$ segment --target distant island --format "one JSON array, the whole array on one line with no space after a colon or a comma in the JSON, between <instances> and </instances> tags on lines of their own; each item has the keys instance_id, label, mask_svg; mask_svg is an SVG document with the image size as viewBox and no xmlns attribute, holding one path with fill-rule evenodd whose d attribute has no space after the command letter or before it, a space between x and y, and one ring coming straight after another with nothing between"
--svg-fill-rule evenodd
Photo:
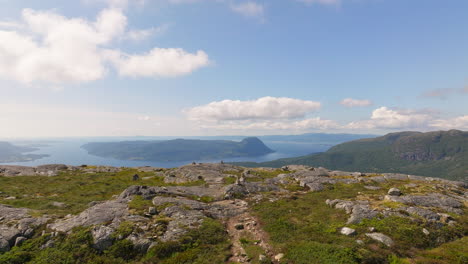
<instances>
[{"instance_id":1,"label":"distant island","mask_svg":"<svg viewBox=\"0 0 468 264\"><path fill-rule=\"evenodd\" d=\"M24 162L31 161L39 159L46 157L48 157L48 155L42 154L24 154L26 153L38 150L37 148L20 146L17 146L7 142L0 141L0 163L20 162Z\"/></svg>"},{"instance_id":2,"label":"distant island","mask_svg":"<svg viewBox=\"0 0 468 264\"><path fill-rule=\"evenodd\" d=\"M468 181L468 132L456 130L449 131L421 132L405 132L391 133L381 137L356 140L337 145L322 153L258 163L252 162L240 162L235 164L243 166L256 167L280 167L285 165L296 164L314 166L321 166L337 170L378 172L395 172Z\"/></svg>"},{"instance_id":3,"label":"distant island","mask_svg":"<svg viewBox=\"0 0 468 264\"><path fill-rule=\"evenodd\" d=\"M255 137L248 137L239 142L226 140L206 140L180 139L160 141L133 141L111 142L94 142L86 144L82 146L89 154L97 156L125 160L160 161L163 162L212 160L242 157L252 157L264 155L275 152L269 148L259 139Z\"/></svg>"}]
</instances>

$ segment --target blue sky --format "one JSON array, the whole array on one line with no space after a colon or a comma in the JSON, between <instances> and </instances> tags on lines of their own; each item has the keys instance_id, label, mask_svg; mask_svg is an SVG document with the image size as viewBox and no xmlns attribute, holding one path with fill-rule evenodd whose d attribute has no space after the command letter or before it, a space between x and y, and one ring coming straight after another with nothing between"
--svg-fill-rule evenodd
<instances>
[{"instance_id":1,"label":"blue sky","mask_svg":"<svg viewBox=\"0 0 468 264\"><path fill-rule=\"evenodd\" d=\"M3 124L0 137L97 136L237 135L292 134L310 132L382 133L405 130L468 129L468 15L468 2L460 0L278 0L274 1L232 0L148 0L16 1L0 0L0 120Z\"/></svg>"}]
</instances>

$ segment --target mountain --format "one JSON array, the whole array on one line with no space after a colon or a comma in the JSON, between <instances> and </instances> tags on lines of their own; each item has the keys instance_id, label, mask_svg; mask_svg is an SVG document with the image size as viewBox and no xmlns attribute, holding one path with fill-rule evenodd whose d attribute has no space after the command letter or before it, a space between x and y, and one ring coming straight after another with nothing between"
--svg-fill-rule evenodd
<instances>
[{"instance_id":1,"label":"mountain","mask_svg":"<svg viewBox=\"0 0 468 264\"><path fill-rule=\"evenodd\" d=\"M86 144L82 146L90 154L103 157L109 157L124 160L168 161L191 161L223 159L227 158L259 156L275 152L269 148L260 140L254 137L248 137L239 142L224 140L206 140L180 139L161 141L134 141L112 142L95 142Z\"/></svg>"},{"instance_id":2,"label":"mountain","mask_svg":"<svg viewBox=\"0 0 468 264\"><path fill-rule=\"evenodd\" d=\"M0 163L13 162L18 162L29 161L42 158L47 156L48 155L38 154L25 154L23 153L30 152L37 150L36 148L17 146L7 142L0 141Z\"/></svg>"},{"instance_id":3,"label":"mountain","mask_svg":"<svg viewBox=\"0 0 468 264\"><path fill-rule=\"evenodd\" d=\"M290 164L298 164L314 166L322 166L326 168L352 171L385 172L395 172L451 179L467 180L468 174L468 132L456 130L449 131L421 132L407 132L391 133L381 137L351 141L337 145L322 153L292 158L283 159L262 163L239 163L248 166L266 166L279 167Z\"/></svg>"}]
</instances>

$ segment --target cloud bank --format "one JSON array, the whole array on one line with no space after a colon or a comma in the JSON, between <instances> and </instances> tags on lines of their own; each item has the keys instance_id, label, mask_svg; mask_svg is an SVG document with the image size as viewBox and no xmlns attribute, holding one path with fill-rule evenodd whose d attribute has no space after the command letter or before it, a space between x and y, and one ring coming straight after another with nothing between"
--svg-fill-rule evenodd
<instances>
[{"instance_id":1,"label":"cloud bank","mask_svg":"<svg viewBox=\"0 0 468 264\"><path fill-rule=\"evenodd\" d=\"M208 55L202 50L192 53L179 48L155 48L148 52L141 54L127 54L116 48L111 48L119 40L127 38L141 38L149 34L149 31L127 31L128 20L121 8L115 7L109 7L99 13L95 21L91 21L81 18L68 18L53 11L38 11L30 9L23 9L21 16L21 21L16 23L17 27L12 27L12 22L0 23L0 72L0 78L12 80L25 84L62 85L72 83L82 83L94 81L104 78L114 68L121 76L140 77L174 77L188 74L209 64ZM116 1L115 6L124 5L127 1Z\"/></svg>"},{"instance_id":2,"label":"cloud bank","mask_svg":"<svg viewBox=\"0 0 468 264\"><path fill-rule=\"evenodd\" d=\"M321 107L320 102L295 99L283 97L263 97L258 99L249 101L231 100L225 100L216 102L212 102L206 105L194 107L186 111L187 116L192 120L208 120L213 121L236 120L258 120L283 119L302 118L308 113L316 111Z\"/></svg>"}]
</instances>

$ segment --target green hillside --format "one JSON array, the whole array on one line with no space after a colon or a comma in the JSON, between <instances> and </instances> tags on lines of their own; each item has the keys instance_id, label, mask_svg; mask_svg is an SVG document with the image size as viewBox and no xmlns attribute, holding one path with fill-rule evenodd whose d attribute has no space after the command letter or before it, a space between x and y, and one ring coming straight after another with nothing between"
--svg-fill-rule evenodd
<instances>
[{"instance_id":1,"label":"green hillside","mask_svg":"<svg viewBox=\"0 0 468 264\"><path fill-rule=\"evenodd\" d=\"M246 138L240 142L224 140L197 140L179 139L163 141L135 141L113 142L104 142L88 143L82 147L90 154L103 157L109 157L124 160L168 161L182 161L222 159L236 157L242 157L259 156L274 152L269 148L258 138L253 137L251 138Z\"/></svg>"},{"instance_id":2,"label":"green hillside","mask_svg":"<svg viewBox=\"0 0 468 264\"><path fill-rule=\"evenodd\" d=\"M394 172L461 180L467 180L468 176L468 132L456 130L440 131L423 133L419 132L407 132L391 133L381 137L356 140L337 145L326 152L299 157L282 159L263 163L241 163L247 166L266 166L279 167L290 164L299 164L313 166L320 166L338 170L353 171L384 172Z\"/></svg>"}]
</instances>

